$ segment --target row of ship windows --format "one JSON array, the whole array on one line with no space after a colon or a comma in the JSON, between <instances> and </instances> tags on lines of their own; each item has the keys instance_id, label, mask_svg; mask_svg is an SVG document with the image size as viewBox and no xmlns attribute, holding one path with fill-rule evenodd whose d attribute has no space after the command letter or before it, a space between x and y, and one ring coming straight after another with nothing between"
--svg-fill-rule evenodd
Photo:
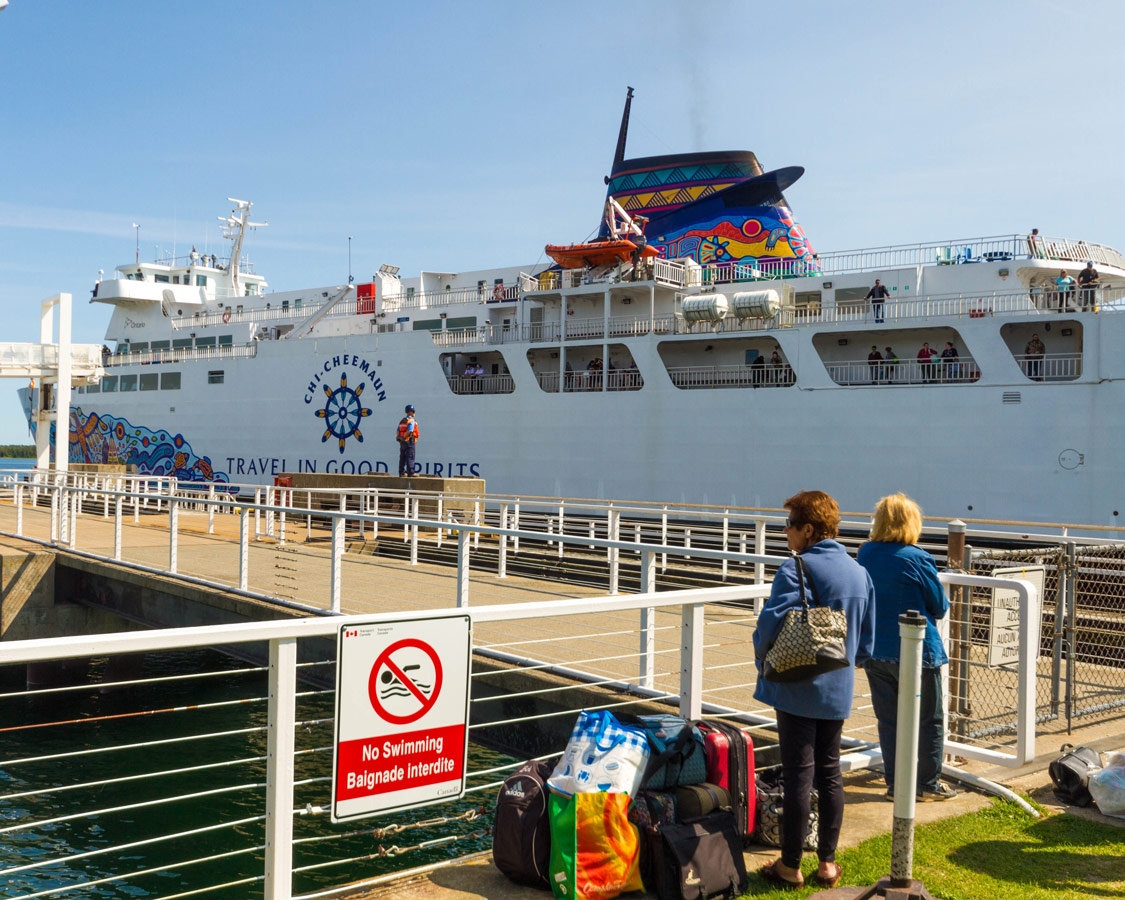
<instances>
[{"instance_id":1,"label":"row of ship windows","mask_svg":"<svg viewBox=\"0 0 1125 900\"><path fill-rule=\"evenodd\" d=\"M101 383L79 387L76 393L83 394L167 390L179 390L181 386L181 372L167 372L103 376ZM214 370L207 373L207 384L223 384L225 380L225 370Z\"/></svg>"}]
</instances>

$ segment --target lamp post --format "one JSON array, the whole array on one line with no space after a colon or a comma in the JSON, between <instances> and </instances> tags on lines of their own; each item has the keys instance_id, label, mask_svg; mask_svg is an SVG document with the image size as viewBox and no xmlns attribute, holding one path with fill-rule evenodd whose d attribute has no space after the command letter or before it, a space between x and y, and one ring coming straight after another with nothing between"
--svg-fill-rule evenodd
<instances>
[{"instance_id":1,"label":"lamp post","mask_svg":"<svg viewBox=\"0 0 1125 900\"><path fill-rule=\"evenodd\" d=\"M132 226L135 230L136 236L136 262L139 266L139 229L140 227L138 223L133 223Z\"/></svg>"},{"instance_id":2,"label":"lamp post","mask_svg":"<svg viewBox=\"0 0 1125 900\"><path fill-rule=\"evenodd\" d=\"M352 274L352 258L351 254L352 240L352 236L348 235L348 271L349 269L348 281L349 285L354 282L354 278Z\"/></svg>"}]
</instances>

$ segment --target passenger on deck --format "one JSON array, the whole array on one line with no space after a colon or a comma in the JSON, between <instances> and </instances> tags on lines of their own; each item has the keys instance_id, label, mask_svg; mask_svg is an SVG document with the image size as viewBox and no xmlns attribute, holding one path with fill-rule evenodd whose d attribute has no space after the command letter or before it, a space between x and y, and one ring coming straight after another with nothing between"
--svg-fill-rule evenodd
<instances>
[{"instance_id":1,"label":"passenger on deck","mask_svg":"<svg viewBox=\"0 0 1125 900\"><path fill-rule=\"evenodd\" d=\"M881 379L882 374L881 370L883 361L883 357L879 352L877 346L873 345L868 356L869 374L870 382L874 384L878 383Z\"/></svg>"},{"instance_id":2,"label":"passenger on deck","mask_svg":"<svg viewBox=\"0 0 1125 900\"><path fill-rule=\"evenodd\" d=\"M1077 280L1080 287L1080 308L1084 311L1095 310L1095 291L1100 279L1099 274L1093 265L1092 261L1088 261L1085 268L1079 273Z\"/></svg>"},{"instance_id":3,"label":"passenger on deck","mask_svg":"<svg viewBox=\"0 0 1125 900\"><path fill-rule=\"evenodd\" d=\"M937 351L929 347L928 342L924 342L922 347L917 354L917 359L921 365L921 375L924 383L932 383L934 380L934 366L932 362L933 357L937 356Z\"/></svg>"},{"instance_id":4,"label":"passenger on deck","mask_svg":"<svg viewBox=\"0 0 1125 900\"><path fill-rule=\"evenodd\" d=\"M947 341L941 355L943 370L943 380L947 382L953 382L958 380L959 374L959 354L952 342Z\"/></svg>"},{"instance_id":5,"label":"passenger on deck","mask_svg":"<svg viewBox=\"0 0 1125 900\"><path fill-rule=\"evenodd\" d=\"M775 347L773 351L769 362L770 370L769 383L775 386L783 383L783 372L784 364L779 353L779 349Z\"/></svg>"},{"instance_id":6,"label":"passenger on deck","mask_svg":"<svg viewBox=\"0 0 1125 900\"><path fill-rule=\"evenodd\" d=\"M190 256L192 263L197 263L200 259L200 255L197 250L193 244Z\"/></svg>"},{"instance_id":7,"label":"passenger on deck","mask_svg":"<svg viewBox=\"0 0 1125 900\"><path fill-rule=\"evenodd\" d=\"M762 385L764 381L765 368L766 362L765 358L759 353L755 358L751 364L751 379L753 387L758 387Z\"/></svg>"},{"instance_id":8,"label":"passenger on deck","mask_svg":"<svg viewBox=\"0 0 1125 900\"><path fill-rule=\"evenodd\" d=\"M869 291L865 299L871 300L872 311L874 315L876 324L884 321L883 317L884 303L889 294L886 287L882 285L880 280L876 278L874 286Z\"/></svg>"},{"instance_id":9,"label":"passenger on deck","mask_svg":"<svg viewBox=\"0 0 1125 900\"><path fill-rule=\"evenodd\" d=\"M1060 311L1064 310L1069 311L1073 310L1074 299L1075 281L1073 277L1069 276L1066 270L1060 270L1060 274L1056 281L1056 288L1058 299L1058 306Z\"/></svg>"},{"instance_id":10,"label":"passenger on deck","mask_svg":"<svg viewBox=\"0 0 1125 900\"><path fill-rule=\"evenodd\" d=\"M889 345L885 350L883 357L884 379L892 382L896 380L898 376L898 371L899 359L892 349Z\"/></svg>"},{"instance_id":11,"label":"passenger on deck","mask_svg":"<svg viewBox=\"0 0 1125 900\"><path fill-rule=\"evenodd\" d=\"M603 363L601 357L594 357L588 363L586 367L586 389L592 391L601 390L601 376L603 367Z\"/></svg>"},{"instance_id":12,"label":"passenger on deck","mask_svg":"<svg viewBox=\"0 0 1125 900\"><path fill-rule=\"evenodd\" d=\"M1028 238L1028 242L1029 254L1031 258L1040 258L1042 254L1040 247L1039 231L1038 228L1033 228Z\"/></svg>"},{"instance_id":13,"label":"passenger on deck","mask_svg":"<svg viewBox=\"0 0 1125 900\"><path fill-rule=\"evenodd\" d=\"M1038 333L1034 333L1031 340L1027 344L1024 351L1025 359L1025 374L1034 380L1042 380L1042 366L1046 348L1044 344L1040 339Z\"/></svg>"}]
</instances>

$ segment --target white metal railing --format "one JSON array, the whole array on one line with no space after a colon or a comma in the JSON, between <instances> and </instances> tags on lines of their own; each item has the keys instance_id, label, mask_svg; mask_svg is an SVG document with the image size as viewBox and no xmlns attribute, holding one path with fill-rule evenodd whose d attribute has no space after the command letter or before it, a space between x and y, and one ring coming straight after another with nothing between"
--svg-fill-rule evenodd
<instances>
[{"instance_id":1,"label":"white metal railing","mask_svg":"<svg viewBox=\"0 0 1125 900\"><path fill-rule=\"evenodd\" d=\"M0 342L0 369L7 374L13 374L17 371L40 371L57 369L59 361L58 344ZM71 344L71 354L72 366L76 369L98 369L102 364L102 353L101 346L96 344Z\"/></svg>"},{"instance_id":2,"label":"white metal railing","mask_svg":"<svg viewBox=\"0 0 1125 900\"><path fill-rule=\"evenodd\" d=\"M1065 381L1079 379L1082 374L1082 353L1058 353L1054 354L1016 354L1015 358L1024 374L1033 380L1050 381Z\"/></svg>"},{"instance_id":3,"label":"white metal railing","mask_svg":"<svg viewBox=\"0 0 1125 900\"><path fill-rule=\"evenodd\" d=\"M679 389L705 389L729 387L785 387L793 385L796 380L795 372L787 365L773 365L767 364L762 366L742 365L695 366L687 367L668 367L668 372L673 384Z\"/></svg>"},{"instance_id":4,"label":"white metal railing","mask_svg":"<svg viewBox=\"0 0 1125 900\"><path fill-rule=\"evenodd\" d=\"M251 358L257 356L258 342L254 343L212 347L199 347L137 351L113 354L106 356L104 365L109 368L122 366L173 363L188 361L240 358Z\"/></svg>"},{"instance_id":5,"label":"white metal railing","mask_svg":"<svg viewBox=\"0 0 1125 900\"><path fill-rule=\"evenodd\" d=\"M834 275L917 266L966 264L1031 258L1064 262L1092 261L1097 265L1125 268L1125 259L1118 251L1100 244L1064 238L1039 237L1034 241L1026 233L830 252L819 254L811 262L801 259L764 260L744 263L712 264L705 268L703 281L705 285L825 275Z\"/></svg>"},{"instance_id":6,"label":"white metal railing","mask_svg":"<svg viewBox=\"0 0 1125 900\"><path fill-rule=\"evenodd\" d=\"M514 380L510 374L499 374L495 375L465 376L447 376L447 381L454 394L504 394L513 392L515 388Z\"/></svg>"},{"instance_id":7,"label":"white metal railing","mask_svg":"<svg viewBox=\"0 0 1125 900\"><path fill-rule=\"evenodd\" d=\"M972 383L980 379L980 370L973 358L968 355L950 359L936 356L929 362L918 360L872 361L866 360L824 361L830 377L838 384L845 385L940 384Z\"/></svg>"},{"instance_id":8,"label":"white metal railing","mask_svg":"<svg viewBox=\"0 0 1125 900\"><path fill-rule=\"evenodd\" d=\"M267 690L240 703L269 701L264 724L253 720L257 762L268 760L264 795L239 805L240 824L254 820L264 824L264 839L249 851L267 850L262 861L243 867L239 880L263 881L267 900L288 900L293 894L293 877L311 869L293 838L294 815L306 816L303 834L327 817L324 766L295 778L294 759L324 759L331 747L298 745L299 734L323 724L300 716L298 705L298 641L336 639L342 626L414 620L423 634L426 621L459 608L471 617L474 654L520 664L561 677L565 683L549 689L563 709L506 722L506 727L538 729L555 717L566 724L578 710L566 694L567 685L581 680L625 693L624 699L607 699L608 706L628 706L643 698L671 703L687 718L721 714L744 724L770 724L774 713L751 700L755 680L751 639L758 609L770 590L770 584L655 592L655 576L662 553L780 563L781 558L621 541L621 520L609 514L607 539L567 539L568 544L601 548L611 554L640 553L640 593L471 606L468 591L469 539L487 530L504 545L561 536L515 528L509 503L496 529L445 522L319 510L315 514L331 519L333 536L342 518L363 518L370 525L448 528L456 534L458 578L445 597L427 596L425 608L355 615L0 643L0 664L33 663L64 659L265 642L270 646ZM1039 599L1029 582L942 572L942 583L1015 592L1020 616L1017 669L992 675L1010 703L1014 747L945 742L951 753L996 764L1019 767L1034 757ZM116 865L102 856L93 870L84 868L91 852L69 846L66 861L75 876L55 892L83 897L95 878L128 883L139 875L135 852ZM212 799L228 788L195 783L184 794L159 796L149 804L203 802L197 828L229 828ZM17 787L16 802L0 795L5 834L34 833L46 825ZM82 768L59 765L58 754L41 754L51 773L35 783L36 788L81 787ZM67 791L54 815L103 819L119 810L93 800L93 809ZM193 740L191 756L173 765L223 766L247 762L205 756L206 738L222 735L203 733L169 741ZM111 728L121 710L101 724L106 745L88 749L69 742L61 746L68 759L109 749L130 750ZM207 858L190 843L167 868L171 871L195 865L204 873L191 890L209 888ZM496 789L496 779L515 765L470 771L470 791L484 799ZM496 692L475 692L472 732L504 719L487 709ZM866 743L853 728L874 729L863 695L856 694L857 714L849 724L849 743ZM348 866L338 883L374 882L356 860L342 859ZM294 517L310 510L271 503L253 510ZM174 824L149 833L155 841L185 839ZM247 521L251 511L223 500L207 501ZM64 859L39 855L26 861L47 870ZM334 859L329 845L322 843L313 866ZM129 796L122 796L119 811L135 815ZM150 745L133 737L131 748L144 754ZM705 617L708 602L744 605L716 607ZM0 762L8 773L24 759ZM339 837L324 830L315 840L329 841ZM475 670L474 686L492 676ZM245 780L236 787L248 790L262 786ZM244 852L241 841L231 841L232 852ZM132 716L147 716L152 710L138 709ZM289 503L283 490L273 499ZM31 891L12 900L30 900Z\"/></svg>"}]
</instances>

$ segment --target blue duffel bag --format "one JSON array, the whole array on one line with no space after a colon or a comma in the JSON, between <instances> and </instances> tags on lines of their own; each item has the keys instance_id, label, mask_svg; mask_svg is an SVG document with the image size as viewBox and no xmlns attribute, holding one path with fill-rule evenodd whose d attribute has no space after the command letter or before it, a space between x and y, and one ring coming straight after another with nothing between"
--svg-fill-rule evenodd
<instances>
[{"instance_id":1,"label":"blue duffel bag","mask_svg":"<svg viewBox=\"0 0 1125 900\"><path fill-rule=\"evenodd\" d=\"M669 790L681 785L699 784L707 780L705 749L702 735L697 727L680 716L659 714L636 716L636 724L644 729L649 742L651 754L644 781L645 788L655 790Z\"/></svg>"}]
</instances>

